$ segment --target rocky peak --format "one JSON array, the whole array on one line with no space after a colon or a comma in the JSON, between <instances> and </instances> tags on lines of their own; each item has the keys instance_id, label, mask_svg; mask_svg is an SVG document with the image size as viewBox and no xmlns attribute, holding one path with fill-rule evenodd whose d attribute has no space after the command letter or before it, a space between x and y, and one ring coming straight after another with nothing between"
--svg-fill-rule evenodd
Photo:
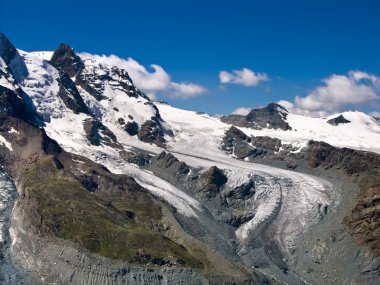
<instances>
[{"instance_id":1,"label":"rocky peak","mask_svg":"<svg viewBox=\"0 0 380 285\"><path fill-rule=\"evenodd\" d=\"M4 34L0 32L0 57L8 64L14 59L17 53L17 51L16 49Z\"/></svg>"},{"instance_id":2,"label":"rocky peak","mask_svg":"<svg viewBox=\"0 0 380 285\"><path fill-rule=\"evenodd\" d=\"M340 124L344 124L352 122L348 120L342 115L342 114L337 117L331 119L326 122L330 124L331 125L336 126Z\"/></svg>"},{"instance_id":3,"label":"rocky peak","mask_svg":"<svg viewBox=\"0 0 380 285\"><path fill-rule=\"evenodd\" d=\"M198 183L198 191L201 191L205 193L207 198L208 197L215 197L215 195L219 193L221 188L225 185L228 180L222 170L215 166L212 166L205 172L200 176Z\"/></svg>"},{"instance_id":4,"label":"rocky peak","mask_svg":"<svg viewBox=\"0 0 380 285\"><path fill-rule=\"evenodd\" d=\"M23 60L19 54L17 50L4 34L0 32L0 56L8 66L9 67L11 72L14 77L18 82L24 78L28 75L28 72L25 64Z\"/></svg>"},{"instance_id":5,"label":"rocky peak","mask_svg":"<svg viewBox=\"0 0 380 285\"><path fill-rule=\"evenodd\" d=\"M269 105L263 108L253 109L250 112L247 116L239 115L230 115L221 117L221 121L230 124L241 127L246 127L255 129L259 129L268 128L275 129L290 130L291 128L286 121L288 115L288 111L283 107L275 103L270 103Z\"/></svg>"},{"instance_id":6,"label":"rocky peak","mask_svg":"<svg viewBox=\"0 0 380 285\"><path fill-rule=\"evenodd\" d=\"M74 77L83 67L83 63L79 56L77 56L73 49L68 45L63 43L58 46L58 47L55 51L51 59L51 64L58 69L59 69L65 72L70 76L68 77Z\"/></svg>"}]
</instances>

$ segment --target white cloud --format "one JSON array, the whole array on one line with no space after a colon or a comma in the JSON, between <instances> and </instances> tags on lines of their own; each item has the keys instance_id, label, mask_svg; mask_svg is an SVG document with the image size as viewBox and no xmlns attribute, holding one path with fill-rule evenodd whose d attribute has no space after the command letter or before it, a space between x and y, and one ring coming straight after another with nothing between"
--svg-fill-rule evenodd
<instances>
[{"instance_id":1,"label":"white cloud","mask_svg":"<svg viewBox=\"0 0 380 285\"><path fill-rule=\"evenodd\" d=\"M295 103L283 100L277 102L293 113L302 114L312 116L325 116L333 113L342 111L350 107L359 107L365 104L373 103L380 98L379 96L380 88L380 77L361 71L349 71L346 75L341 75L333 74L327 78L322 80L324 85L316 88L310 92L307 96L303 97L296 96L294 102Z\"/></svg>"},{"instance_id":2,"label":"white cloud","mask_svg":"<svg viewBox=\"0 0 380 285\"><path fill-rule=\"evenodd\" d=\"M379 118L380 118L380 112L374 111L372 112L371 112L368 114L374 117Z\"/></svg>"},{"instance_id":3,"label":"white cloud","mask_svg":"<svg viewBox=\"0 0 380 285\"><path fill-rule=\"evenodd\" d=\"M242 70L233 70L232 72L222 71L219 74L219 78L221 83L224 84L235 84L242 85L247 87L252 86L257 86L260 82L269 80L269 77L264 73L257 73L247 68L243 68Z\"/></svg>"},{"instance_id":4,"label":"white cloud","mask_svg":"<svg viewBox=\"0 0 380 285\"><path fill-rule=\"evenodd\" d=\"M85 53L79 54L84 58L95 59L99 62L111 66L117 66L126 70L132 79L135 86L145 93L150 98L154 100L157 99L157 92L160 92L167 97L184 99L198 96L207 92L206 88L200 85L192 83L182 82L178 83L171 80L171 76L160 66L155 64L150 65L151 71L131 57L126 60L114 55L106 56L93 55Z\"/></svg>"},{"instance_id":5,"label":"white cloud","mask_svg":"<svg viewBox=\"0 0 380 285\"><path fill-rule=\"evenodd\" d=\"M278 104L285 108L285 109L291 113L296 114L304 115L312 117L324 117L328 115L329 113L325 111L311 111L303 109L296 107L294 103L285 100L281 100L276 103Z\"/></svg>"},{"instance_id":6,"label":"white cloud","mask_svg":"<svg viewBox=\"0 0 380 285\"><path fill-rule=\"evenodd\" d=\"M361 105L361 104L373 101L379 98L377 93L380 88L380 78L374 75L359 71L351 71L346 75L338 75L334 74L323 80L324 86L318 87L312 91L305 97L295 97L295 103L296 107L308 111L321 111L334 112L339 111L348 105Z\"/></svg>"},{"instance_id":7,"label":"white cloud","mask_svg":"<svg viewBox=\"0 0 380 285\"><path fill-rule=\"evenodd\" d=\"M171 82L171 88L166 92L166 96L172 98L178 98L185 99L197 96L201 94L207 93L207 89L203 86L192 83L181 83Z\"/></svg>"},{"instance_id":8,"label":"white cloud","mask_svg":"<svg viewBox=\"0 0 380 285\"><path fill-rule=\"evenodd\" d=\"M249 113L252 109L253 108L243 107L238 107L240 108L236 108L232 113L232 114L241 115L245 116L249 114Z\"/></svg>"}]
</instances>

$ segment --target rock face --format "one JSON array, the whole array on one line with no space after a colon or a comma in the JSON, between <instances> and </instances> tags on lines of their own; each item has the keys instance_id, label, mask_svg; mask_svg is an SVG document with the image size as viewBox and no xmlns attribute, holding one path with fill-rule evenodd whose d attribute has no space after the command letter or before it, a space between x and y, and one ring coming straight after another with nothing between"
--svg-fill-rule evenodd
<instances>
[{"instance_id":1,"label":"rock face","mask_svg":"<svg viewBox=\"0 0 380 285\"><path fill-rule=\"evenodd\" d=\"M158 155L152 158L151 163L148 169L151 169L158 175L166 180L171 181L178 179L181 176L186 176L190 172L190 168L185 163L178 160L173 154L163 151Z\"/></svg>"},{"instance_id":2,"label":"rock face","mask_svg":"<svg viewBox=\"0 0 380 285\"><path fill-rule=\"evenodd\" d=\"M215 166L213 166L210 168L200 176L198 183L198 191L204 193L206 197L210 198L213 197L219 193L220 193L221 187L226 184L228 180L222 170Z\"/></svg>"},{"instance_id":3,"label":"rock face","mask_svg":"<svg viewBox=\"0 0 380 285\"><path fill-rule=\"evenodd\" d=\"M142 167L150 163L150 161L152 158L152 156L148 154L143 153L139 153L129 152L123 150L123 151L120 152L120 157L130 163L132 163Z\"/></svg>"},{"instance_id":4,"label":"rock face","mask_svg":"<svg viewBox=\"0 0 380 285\"><path fill-rule=\"evenodd\" d=\"M353 211L351 216L344 220L351 230L351 234L355 237L357 241L370 247L376 256L380 256L380 216L379 212L380 198L380 155L368 152L363 152L345 148L339 149L325 143L312 141L309 145L307 160L312 167L320 167L325 169L334 168L338 168L343 169L348 176L354 178L360 190L355 209Z\"/></svg>"},{"instance_id":5,"label":"rock face","mask_svg":"<svg viewBox=\"0 0 380 285\"><path fill-rule=\"evenodd\" d=\"M348 120L342 115L338 115L340 116L331 119L326 122L334 126L336 126L340 124L344 124L352 122Z\"/></svg>"},{"instance_id":6,"label":"rock face","mask_svg":"<svg viewBox=\"0 0 380 285\"><path fill-rule=\"evenodd\" d=\"M83 68L80 69L76 77L75 83L82 88L99 101L107 98L104 94L107 85L111 86L115 89L122 90L127 96L135 98L142 97L147 99L146 95L134 86L133 82L129 75L127 71L119 68L115 66L108 66L100 64L95 64L89 59L83 62Z\"/></svg>"},{"instance_id":7,"label":"rock face","mask_svg":"<svg viewBox=\"0 0 380 285\"><path fill-rule=\"evenodd\" d=\"M139 128L137 123L133 121L131 122L127 122L124 127L125 131L131 136L134 136L138 134Z\"/></svg>"},{"instance_id":8,"label":"rock face","mask_svg":"<svg viewBox=\"0 0 380 285\"><path fill-rule=\"evenodd\" d=\"M71 47L65 44L61 44L55 51L50 62L54 67L58 69L59 73L59 78L57 79L59 86L58 96L59 96L67 107L72 110L77 114L82 113L91 114L87 107L77 89L76 84L70 79L73 77L83 68L83 64L80 58L76 55Z\"/></svg>"},{"instance_id":9,"label":"rock face","mask_svg":"<svg viewBox=\"0 0 380 285\"><path fill-rule=\"evenodd\" d=\"M21 89L17 90L11 90L0 85L0 112L5 114L19 118L28 122L32 124L37 124L37 119L36 121L37 116L34 112L30 105L27 104L22 96L23 96Z\"/></svg>"},{"instance_id":10,"label":"rock face","mask_svg":"<svg viewBox=\"0 0 380 285\"><path fill-rule=\"evenodd\" d=\"M242 131L233 126L225 133L222 142L221 147L226 153L234 155L237 159L244 159L253 160L258 157L263 157L267 155L272 155L280 151L282 145L280 140L275 138L263 137L249 137L245 135Z\"/></svg>"},{"instance_id":11,"label":"rock face","mask_svg":"<svg viewBox=\"0 0 380 285\"><path fill-rule=\"evenodd\" d=\"M27 76L28 72L26 66L24 62L20 56L17 50L4 34L0 32L0 58L4 59L5 64L9 66L10 69L12 74L16 79L17 80L21 80Z\"/></svg>"},{"instance_id":12,"label":"rock face","mask_svg":"<svg viewBox=\"0 0 380 285\"><path fill-rule=\"evenodd\" d=\"M141 141L154 144L161 147L165 147L166 143L166 141L164 138L164 133L161 126L155 121L151 120L147 121L141 125L140 129L137 134L138 137Z\"/></svg>"},{"instance_id":13,"label":"rock face","mask_svg":"<svg viewBox=\"0 0 380 285\"><path fill-rule=\"evenodd\" d=\"M74 83L66 73L62 71L60 71L58 82L59 86L58 96L59 96L67 107L67 108L72 109L75 114L82 113L91 114L79 93Z\"/></svg>"},{"instance_id":14,"label":"rock face","mask_svg":"<svg viewBox=\"0 0 380 285\"><path fill-rule=\"evenodd\" d=\"M280 105L272 103L264 108L256 109L251 110L249 114L245 116L241 115L230 115L221 117L221 121L225 123L231 124L236 126L257 129L269 128L287 130L292 129L286 121L288 111Z\"/></svg>"},{"instance_id":15,"label":"rock face","mask_svg":"<svg viewBox=\"0 0 380 285\"><path fill-rule=\"evenodd\" d=\"M84 129L87 138L90 143L96 146L100 145L102 143L117 148L122 149L122 147L118 142L116 136L106 127L99 121L96 119L86 119L83 124Z\"/></svg>"},{"instance_id":16,"label":"rock face","mask_svg":"<svg viewBox=\"0 0 380 285\"><path fill-rule=\"evenodd\" d=\"M74 51L69 45L65 44L60 44L58 48L55 51L51 59L51 64L58 69L59 69L67 73L67 75L71 78L77 75L77 74L83 67L83 63L79 56L76 55Z\"/></svg>"}]
</instances>

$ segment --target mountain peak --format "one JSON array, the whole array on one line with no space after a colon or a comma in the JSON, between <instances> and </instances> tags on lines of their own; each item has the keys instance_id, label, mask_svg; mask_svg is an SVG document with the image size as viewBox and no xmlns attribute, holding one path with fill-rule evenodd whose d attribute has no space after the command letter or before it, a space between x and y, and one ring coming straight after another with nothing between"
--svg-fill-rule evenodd
<instances>
[{"instance_id":1,"label":"mountain peak","mask_svg":"<svg viewBox=\"0 0 380 285\"><path fill-rule=\"evenodd\" d=\"M276 103L270 103L264 108L262 109L266 109L265 110L272 113L272 112L281 111L279 112L284 112L288 113L288 110L286 109L282 106Z\"/></svg>"},{"instance_id":2,"label":"mountain peak","mask_svg":"<svg viewBox=\"0 0 380 285\"><path fill-rule=\"evenodd\" d=\"M237 115L232 115L224 116L220 119L223 122L235 125L235 126L252 128L255 129L261 129L268 128L275 129L290 130L291 128L286 120L288 112L285 108L275 103L269 103L266 107L262 108L252 109L247 116Z\"/></svg>"},{"instance_id":3,"label":"mountain peak","mask_svg":"<svg viewBox=\"0 0 380 285\"><path fill-rule=\"evenodd\" d=\"M51 64L58 69L59 69L65 72L70 76L68 77L74 77L83 67L83 63L81 59L80 58L68 44L62 43L61 43L55 51L51 59Z\"/></svg>"},{"instance_id":4,"label":"mountain peak","mask_svg":"<svg viewBox=\"0 0 380 285\"><path fill-rule=\"evenodd\" d=\"M0 32L0 57L9 65L10 62L15 58L17 54L17 50L4 34Z\"/></svg>"}]
</instances>

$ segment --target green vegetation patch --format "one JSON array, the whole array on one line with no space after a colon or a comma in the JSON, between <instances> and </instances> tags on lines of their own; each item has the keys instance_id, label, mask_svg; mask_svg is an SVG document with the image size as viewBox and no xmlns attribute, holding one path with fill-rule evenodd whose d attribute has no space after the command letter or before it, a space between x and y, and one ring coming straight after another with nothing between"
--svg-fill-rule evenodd
<instances>
[{"instance_id":1,"label":"green vegetation patch","mask_svg":"<svg viewBox=\"0 0 380 285\"><path fill-rule=\"evenodd\" d=\"M82 187L79 179L66 169L58 166L59 164L54 157L47 157L25 171L24 195L20 200L30 212L30 223L39 230L41 234L51 234L57 237L75 242L92 252L110 258L119 259L134 263L147 263L159 265L181 265L199 268L203 268L202 263L194 257L182 246L165 237L160 221L162 216L160 205L152 199L148 193L134 189L130 189L133 184L117 185L111 185L112 181L118 182L118 178L108 177L104 178L108 189L101 189L91 192ZM114 174L104 174L110 176Z\"/></svg>"}]
</instances>

